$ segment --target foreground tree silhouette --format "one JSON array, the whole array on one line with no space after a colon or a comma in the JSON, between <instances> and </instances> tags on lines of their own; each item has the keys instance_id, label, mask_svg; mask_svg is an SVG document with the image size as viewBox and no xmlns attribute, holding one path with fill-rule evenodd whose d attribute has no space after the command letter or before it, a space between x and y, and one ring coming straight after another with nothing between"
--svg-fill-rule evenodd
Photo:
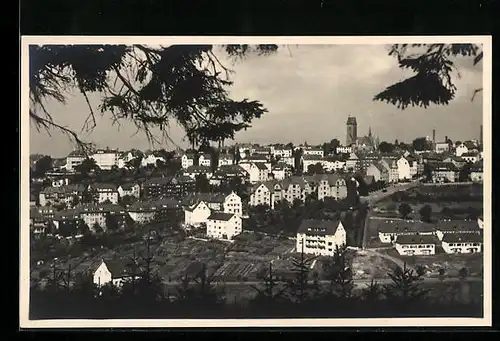
<instances>
[{"instance_id":1,"label":"foreground tree silhouette","mask_svg":"<svg viewBox=\"0 0 500 341\"><path fill-rule=\"evenodd\" d=\"M166 129L175 121L184 128L190 142L203 143L232 138L236 132L249 127L252 120L267 112L261 103L247 99L235 100L230 98L226 88L233 83L228 79L232 71L222 64L214 52L213 45L176 45L157 47L141 45L31 45L29 49L30 93L30 117L38 128L57 129L65 133L86 150L90 146L80 139L78 133L55 122L45 103L50 99L64 103L69 92L75 88L83 95L88 105L89 112L84 128L91 131L96 125L97 108L101 113L108 113L116 124L125 120L133 122L139 131L144 132L150 141L158 141L152 130L153 126L159 128L167 139ZM254 50L261 54L275 50L276 45L259 45L252 48L243 46L225 46L226 52L232 55L238 55ZM101 102L98 108L93 107L89 98L90 93L101 93Z\"/></svg>"},{"instance_id":2,"label":"foreground tree silhouette","mask_svg":"<svg viewBox=\"0 0 500 341\"><path fill-rule=\"evenodd\" d=\"M324 270L326 275L326 279L330 281L329 294L339 299L347 299L352 297L354 287L352 270L348 261L346 253L347 251L347 247L345 244L341 246L337 245L335 248L334 254L332 258L324 264Z\"/></svg>"},{"instance_id":3,"label":"foreground tree silhouette","mask_svg":"<svg viewBox=\"0 0 500 341\"><path fill-rule=\"evenodd\" d=\"M455 96L457 88L453 82L453 71L459 72L454 58L460 56L469 57L471 65L476 65L483 59L482 47L474 44L394 44L388 54L396 57L400 68L412 70L415 75L390 86L375 96L373 100L387 102L401 109L405 109L409 106L418 106L426 108L432 104L437 105L448 105ZM475 95L483 89L479 87L470 95L473 100Z\"/></svg>"},{"instance_id":4,"label":"foreground tree silhouette","mask_svg":"<svg viewBox=\"0 0 500 341\"><path fill-rule=\"evenodd\" d=\"M262 282L263 283L259 286L250 285L258 293L252 301L252 305L260 315L262 312L267 313L261 309L271 310L278 307L276 306L286 301L285 292L288 288L281 282L275 274L273 269L271 261L267 270L263 275L259 276Z\"/></svg>"},{"instance_id":5,"label":"foreground tree silhouette","mask_svg":"<svg viewBox=\"0 0 500 341\"><path fill-rule=\"evenodd\" d=\"M426 301L429 290L422 287L422 283L421 280L424 274L421 270L417 271L411 268L407 267L406 263L404 263L403 268L397 267L391 272L387 274L393 282L384 286L383 293L393 308L403 312L410 311L414 308L420 308Z\"/></svg>"}]
</instances>

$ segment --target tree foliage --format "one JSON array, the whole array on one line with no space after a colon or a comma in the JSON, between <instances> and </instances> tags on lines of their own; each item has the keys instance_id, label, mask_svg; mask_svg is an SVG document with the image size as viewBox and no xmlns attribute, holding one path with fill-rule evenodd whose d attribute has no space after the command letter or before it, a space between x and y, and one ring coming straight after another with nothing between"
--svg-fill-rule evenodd
<instances>
[{"instance_id":1,"label":"tree foliage","mask_svg":"<svg viewBox=\"0 0 500 341\"><path fill-rule=\"evenodd\" d=\"M481 47L473 44L393 44L388 55L396 57L400 68L410 70L414 72L413 76L389 86L383 91L374 96L374 100L389 103L403 110L410 106L428 108L431 104L440 105L448 105L454 99L457 88L453 81L453 72L456 71L460 75L456 65L456 56L470 57L472 65L476 65L482 60L483 54ZM472 95L472 99L482 89L476 89Z\"/></svg>"},{"instance_id":2,"label":"tree foliage","mask_svg":"<svg viewBox=\"0 0 500 341\"><path fill-rule=\"evenodd\" d=\"M399 206L398 210L400 214L403 219L406 219L412 211L412 209L410 205L406 203L401 203Z\"/></svg>"},{"instance_id":3,"label":"tree foliage","mask_svg":"<svg viewBox=\"0 0 500 341\"><path fill-rule=\"evenodd\" d=\"M231 71L220 62L213 45L174 45L157 47L142 45L31 45L29 52L30 82L30 117L38 129L44 128L49 131L55 128L67 134L81 146L89 147L79 137L77 133L57 123L46 107L47 100L55 100L64 104L68 94L75 89L83 95L90 110L83 129L92 130L96 125L97 112L109 114L115 124L128 119L152 141L159 141L151 128L156 127L168 138L167 129L175 121L183 127L190 142L203 143L233 138L235 133L249 127L253 119L258 118L267 111L260 102L248 99L236 100L230 98L228 88L233 84L230 78ZM230 45L224 47L227 53L233 56L240 56L253 50L263 54L276 49L276 45L260 45L253 47L242 45ZM91 93L101 94L101 104L95 109L88 98Z\"/></svg>"}]
</instances>

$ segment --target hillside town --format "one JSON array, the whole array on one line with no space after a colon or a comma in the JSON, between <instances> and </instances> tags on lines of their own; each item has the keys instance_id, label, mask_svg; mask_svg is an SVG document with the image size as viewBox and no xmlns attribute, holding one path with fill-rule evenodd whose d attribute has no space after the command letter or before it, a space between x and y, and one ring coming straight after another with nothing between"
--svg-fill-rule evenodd
<instances>
[{"instance_id":1,"label":"hillside town","mask_svg":"<svg viewBox=\"0 0 500 341\"><path fill-rule=\"evenodd\" d=\"M209 264L210 271L226 281L245 282L264 267L269 260L279 262L296 253L332 258L340 246L371 253L398 263L398 257L423 257L441 254L452 255L460 260L461 254L482 253L482 204L466 212L446 207L439 211L429 205L411 207L408 203L428 196L433 203L458 201L446 194L429 190L443 188L481 188L464 196L469 202L476 193L482 202L483 149L481 140L451 141L447 136L437 141L435 129L430 137L420 137L410 142L381 142L369 127L366 136L358 137L356 117L348 116L346 123L346 138L343 144L337 138L319 145L299 144L236 144L229 146L194 146L189 150L122 151L113 149L75 150L61 160L41 155L31 155L30 190L30 225L33 251L43 240L49 248L31 255L32 281L42 283L54 268L72 267L72 271L89 275L95 285L119 284L125 279L139 276L126 263L132 252L136 252L141 240L157 244L156 253L161 256L164 248L179 248L183 240L192 243L186 261L170 264L158 260L155 264L164 282L173 281L200 264L200 259L188 257L214 241L221 243L214 257L233 252L245 238L259 234L272 241L269 254L260 256L247 252L253 259L219 261ZM368 264L356 274L366 279L373 264ZM85 245L73 254L65 254L68 246ZM102 242L114 236L122 236L111 246ZM428 268L429 275L444 270ZM282 269L285 274L288 268L285 262Z\"/></svg>"}]
</instances>

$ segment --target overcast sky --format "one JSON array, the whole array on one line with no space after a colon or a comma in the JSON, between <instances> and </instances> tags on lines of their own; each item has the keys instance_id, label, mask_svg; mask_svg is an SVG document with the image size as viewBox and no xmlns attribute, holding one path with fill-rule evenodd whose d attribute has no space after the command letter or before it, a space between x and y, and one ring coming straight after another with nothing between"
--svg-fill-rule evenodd
<instances>
[{"instance_id":1,"label":"overcast sky","mask_svg":"<svg viewBox=\"0 0 500 341\"><path fill-rule=\"evenodd\" d=\"M477 96L473 103L470 99L474 90L482 86L482 72L480 67L472 67L472 60L460 60L460 76L454 79L458 88L457 96L449 106L434 106L428 109L410 108L402 111L391 105L372 101L373 96L385 88L409 75L398 68L395 58L387 55L387 47L382 45L301 45L281 48L277 54L269 56L252 56L234 64L223 53L219 53L221 60L235 71L231 93L236 98L247 98L261 101L270 112L253 122L252 128L236 134L236 141L264 143L286 142L315 144L337 138L344 144L346 132L345 123L349 114L357 118L359 135L366 135L370 125L374 134L379 136L381 141L410 141L417 136L432 136L432 129L436 129L436 140L444 140L445 135L454 140L478 138L482 117L482 96ZM120 127L112 125L108 115L98 119L98 125L92 133L82 135L100 147L118 148L122 150L137 148L145 150L151 147L142 133L135 134L136 130L131 123L124 122ZM57 122L70 128L80 130L88 113L88 108L82 96L76 94L67 99L66 106L51 102L46 106ZM73 148L67 137L55 131L50 136L44 131L38 132L31 124L30 133L30 153L40 153L63 157ZM170 136L181 147L188 146L182 141L184 134L181 129L174 125L170 131ZM97 94L90 99L95 106L100 102ZM164 144L165 149L174 149L174 145Z\"/></svg>"}]
</instances>

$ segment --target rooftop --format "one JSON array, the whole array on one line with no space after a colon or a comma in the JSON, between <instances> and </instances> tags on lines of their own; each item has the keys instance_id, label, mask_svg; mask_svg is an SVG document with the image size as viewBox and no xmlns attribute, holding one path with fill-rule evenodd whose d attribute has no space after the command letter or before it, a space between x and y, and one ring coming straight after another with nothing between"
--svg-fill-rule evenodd
<instances>
[{"instance_id":1,"label":"rooftop","mask_svg":"<svg viewBox=\"0 0 500 341\"><path fill-rule=\"evenodd\" d=\"M463 242L468 243L466 242L478 243L482 243L483 241L483 237L481 233L474 234L466 233L462 233L464 234L457 233L459 234L445 234L443 237L442 241L448 243L458 243Z\"/></svg>"},{"instance_id":2,"label":"rooftop","mask_svg":"<svg viewBox=\"0 0 500 341\"><path fill-rule=\"evenodd\" d=\"M397 236L396 241L397 244L434 244L438 243L438 239L433 235L421 235L418 234L414 235L403 235Z\"/></svg>"},{"instance_id":3,"label":"rooftop","mask_svg":"<svg viewBox=\"0 0 500 341\"><path fill-rule=\"evenodd\" d=\"M331 220L325 220L307 219L302 221L297 232L298 233L309 235L323 235L321 236L329 235L333 235L335 234L340 223L341 223L339 219Z\"/></svg>"},{"instance_id":4,"label":"rooftop","mask_svg":"<svg viewBox=\"0 0 500 341\"><path fill-rule=\"evenodd\" d=\"M228 221L233 217L235 215L231 213L217 212L212 212L208 218L208 220Z\"/></svg>"}]
</instances>

